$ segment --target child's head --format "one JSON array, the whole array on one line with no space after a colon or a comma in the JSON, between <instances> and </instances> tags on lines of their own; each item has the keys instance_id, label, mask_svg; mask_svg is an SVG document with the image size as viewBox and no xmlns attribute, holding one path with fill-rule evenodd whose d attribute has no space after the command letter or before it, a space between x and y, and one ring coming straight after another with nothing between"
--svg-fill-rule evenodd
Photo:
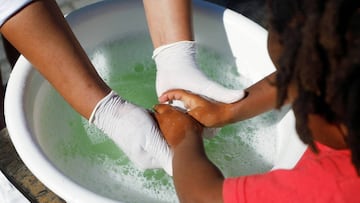
<instances>
[{"instance_id":1,"label":"child's head","mask_svg":"<svg viewBox=\"0 0 360 203\"><path fill-rule=\"evenodd\" d=\"M283 0L269 0L268 7L270 14L270 24L269 30L270 36L269 51L279 51L279 54L274 54L272 58L278 69L276 84L278 91L278 106L282 105L288 93L287 91L290 85L296 89L297 94L293 104L293 108L296 118L296 128L303 141L313 146L313 138L307 124L309 114L316 114L321 116L331 123L346 126L347 142L352 152L353 162L357 169L360 170L360 15L359 0L297 0L293 1Z\"/></svg>"}]
</instances>

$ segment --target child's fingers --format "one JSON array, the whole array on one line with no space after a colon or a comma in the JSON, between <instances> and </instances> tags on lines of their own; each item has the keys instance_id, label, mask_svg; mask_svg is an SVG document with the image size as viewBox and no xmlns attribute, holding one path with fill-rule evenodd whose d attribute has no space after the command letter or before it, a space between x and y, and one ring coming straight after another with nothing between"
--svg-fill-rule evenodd
<instances>
[{"instance_id":1,"label":"child's fingers","mask_svg":"<svg viewBox=\"0 0 360 203\"><path fill-rule=\"evenodd\" d=\"M176 89L174 90L170 90L163 93L159 98L159 102L162 103L173 100L181 100L176 98L182 98L182 96L181 96L184 91L185 90Z\"/></svg>"},{"instance_id":2,"label":"child's fingers","mask_svg":"<svg viewBox=\"0 0 360 203\"><path fill-rule=\"evenodd\" d=\"M187 91L180 89L176 89L174 90L170 90L166 92L162 95L159 98L159 102L162 103L173 100L181 100L185 105L190 102L189 101L195 97L197 97L196 95L192 94Z\"/></svg>"}]
</instances>

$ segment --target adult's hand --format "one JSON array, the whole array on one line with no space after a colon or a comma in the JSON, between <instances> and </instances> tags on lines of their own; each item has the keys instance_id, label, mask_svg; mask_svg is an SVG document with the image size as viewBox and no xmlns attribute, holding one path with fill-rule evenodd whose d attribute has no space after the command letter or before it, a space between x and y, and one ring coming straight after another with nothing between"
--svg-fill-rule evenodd
<instances>
[{"instance_id":1,"label":"adult's hand","mask_svg":"<svg viewBox=\"0 0 360 203\"><path fill-rule=\"evenodd\" d=\"M123 99L118 95L112 91L97 104L89 120L92 123L107 134L137 166L143 169L154 168L162 168L170 175L172 175L172 153L168 145L162 135L150 112Z\"/></svg>"},{"instance_id":2,"label":"adult's hand","mask_svg":"<svg viewBox=\"0 0 360 203\"><path fill-rule=\"evenodd\" d=\"M172 89L184 89L200 95L202 95L223 103L232 103L243 98L245 94L243 90L234 90L226 88L208 78L198 67L196 60L196 43L193 41L181 41L161 46L155 49L154 52L153 57L156 63L157 68L156 83L156 90L159 97L165 92ZM161 103L166 101L159 99Z\"/></svg>"}]
</instances>

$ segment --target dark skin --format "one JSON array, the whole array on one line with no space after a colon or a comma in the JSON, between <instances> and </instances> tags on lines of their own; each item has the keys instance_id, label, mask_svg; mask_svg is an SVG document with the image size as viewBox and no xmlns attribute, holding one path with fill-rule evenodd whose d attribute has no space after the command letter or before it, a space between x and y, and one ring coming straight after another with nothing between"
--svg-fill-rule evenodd
<instances>
[{"instance_id":1,"label":"dark skin","mask_svg":"<svg viewBox=\"0 0 360 203\"><path fill-rule=\"evenodd\" d=\"M237 102L230 104L226 104L207 100L199 96L183 90L171 90L162 95L159 99L160 102L175 100L181 100L189 110L186 114L169 106L159 105L155 107L156 112L155 115L159 123L161 130L174 152L173 165L173 177L177 193L181 202L223 202L222 197L222 186L224 179L217 167L206 157L201 136L201 131L198 122L207 127L220 127L232 123L247 119L270 110L276 108L276 96L277 90L275 86L270 83L276 76L276 71L260 81L256 83L247 89L247 96L243 99ZM310 115L308 124L315 140L334 149L346 149L348 148L345 142L346 132L346 128L340 123L329 123L323 118L317 115ZM277 34L269 29L268 49L275 66L282 50ZM291 103L297 95L297 90L293 87L288 88L288 97L285 103Z\"/></svg>"},{"instance_id":2,"label":"dark skin","mask_svg":"<svg viewBox=\"0 0 360 203\"><path fill-rule=\"evenodd\" d=\"M18 50L33 64L36 68L56 89L73 108L86 118L90 117L92 111L97 103L111 91L111 90L99 76L64 18L62 13L55 1L38 0L31 3L18 12L3 24L0 28L1 34Z\"/></svg>"},{"instance_id":3,"label":"dark skin","mask_svg":"<svg viewBox=\"0 0 360 203\"><path fill-rule=\"evenodd\" d=\"M259 114L267 111L275 107L276 103L276 88L270 84L274 79L275 73L268 76L254 85L246 89L247 95L245 99L234 103L228 104L211 101L199 96L184 90L171 90L162 95L159 99L160 102L164 102L172 100L180 100L184 102L185 106L189 111L188 113L206 127L221 127L227 124L247 119Z\"/></svg>"},{"instance_id":4,"label":"dark skin","mask_svg":"<svg viewBox=\"0 0 360 203\"><path fill-rule=\"evenodd\" d=\"M204 150L201 134L203 129L201 124L199 123L189 115L169 105L161 104L155 106L155 116L160 125L160 128L166 139L173 150L174 154L173 161L173 175L175 187L179 198L181 202L222 202L222 185L224 178L220 171L207 157ZM184 177L192 177L190 178L182 178Z\"/></svg>"}]
</instances>

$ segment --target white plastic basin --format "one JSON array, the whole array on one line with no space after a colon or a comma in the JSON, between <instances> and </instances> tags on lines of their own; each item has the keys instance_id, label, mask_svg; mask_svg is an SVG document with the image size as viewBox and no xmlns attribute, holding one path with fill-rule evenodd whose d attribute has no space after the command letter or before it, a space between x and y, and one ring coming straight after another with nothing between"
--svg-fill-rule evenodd
<instances>
[{"instance_id":1,"label":"white plastic basin","mask_svg":"<svg viewBox=\"0 0 360 203\"><path fill-rule=\"evenodd\" d=\"M68 202L96 202L177 202L175 193L171 185L171 179L161 170L147 170L139 183L137 177L131 177L132 173L142 176L142 172L130 167L124 169L123 163L131 165L105 137L83 136L81 143L70 142L73 137L79 136L74 129L90 133L85 121L71 109L25 58L20 57L10 77L5 102L5 113L8 130L17 152L34 175L49 188ZM73 30L103 78L115 89L121 87L119 91L129 95L129 99L144 106L150 107L136 100L137 93L141 88L136 89L136 74L146 74L149 70L149 76L141 79L143 83L150 82L149 89L154 87L154 68L151 60L152 48L141 1L125 0L119 1L105 1L91 5L70 13L67 18ZM269 58L267 50L267 32L261 27L238 13L201 1L194 1L194 23L196 40L203 49L202 65L210 67L209 75L220 80L224 85L237 88L235 83L240 82L243 86L247 86L272 72L274 68ZM205 142L215 162L227 159L231 169L233 162L239 161L236 156L244 156L240 165L245 165L246 169L234 168L228 171L226 163L221 168L226 176L249 174L279 168L292 168L304 151L305 147L298 139L294 130L294 118L291 112L284 111L266 116L273 118L271 122L266 124L250 122L231 126L223 130L223 134L229 134L230 142L224 135L220 135ZM238 148L244 146L246 150L234 152L224 152L216 148L230 148ZM127 67L133 67L134 74L123 78L122 74L128 73ZM258 162L265 162L266 168L256 168ZM123 84L118 86L117 81L128 81L130 88ZM162 184L166 184L166 195L162 194ZM146 91L152 98L156 97L154 91ZM246 134L237 132L255 127ZM232 72L231 80L227 82L227 72ZM148 194L152 187L158 187L153 194ZM219 56L219 65L211 63ZM241 140L242 144L237 145L234 141ZM217 154L227 153L226 157ZM227 68L220 66L227 63ZM114 53L103 53L107 50ZM112 46L113 41L118 47ZM108 166L109 161L114 165ZM253 122L264 120L261 118ZM85 151L80 151L87 147ZM286 116L278 121L284 115Z\"/></svg>"}]
</instances>

